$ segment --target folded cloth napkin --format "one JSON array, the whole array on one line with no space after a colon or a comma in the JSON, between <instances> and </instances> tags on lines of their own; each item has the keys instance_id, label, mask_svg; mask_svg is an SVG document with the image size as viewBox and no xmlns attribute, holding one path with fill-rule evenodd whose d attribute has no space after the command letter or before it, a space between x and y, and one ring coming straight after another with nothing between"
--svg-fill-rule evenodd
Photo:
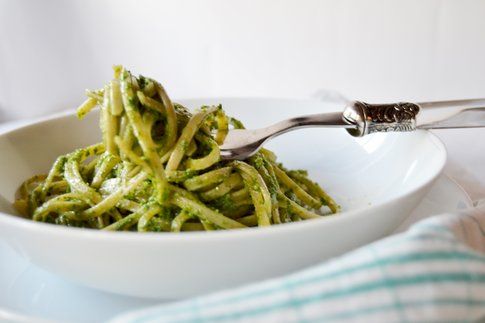
<instances>
[{"instance_id":1,"label":"folded cloth napkin","mask_svg":"<svg viewBox=\"0 0 485 323\"><path fill-rule=\"evenodd\" d=\"M332 322L336 321L383 322L470 322L485 320L485 207L479 207L456 214L446 214L429 218L417 223L404 233L392 236L316 266L290 275L235 289L119 315L112 322L303 322Z\"/></svg>"}]
</instances>

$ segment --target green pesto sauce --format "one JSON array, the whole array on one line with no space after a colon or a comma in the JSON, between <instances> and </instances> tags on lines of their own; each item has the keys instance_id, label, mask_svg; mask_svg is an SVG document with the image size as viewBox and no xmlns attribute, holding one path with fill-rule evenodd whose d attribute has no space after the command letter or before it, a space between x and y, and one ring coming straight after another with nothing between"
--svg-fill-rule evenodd
<instances>
[{"instance_id":1,"label":"green pesto sauce","mask_svg":"<svg viewBox=\"0 0 485 323\"><path fill-rule=\"evenodd\" d=\"M234 201L229 194L226 194L216 199L212 202L212 205L217 209L222 211L223 212L229 212L234 210L238 208Z\"/></svg>"}]
</instances>

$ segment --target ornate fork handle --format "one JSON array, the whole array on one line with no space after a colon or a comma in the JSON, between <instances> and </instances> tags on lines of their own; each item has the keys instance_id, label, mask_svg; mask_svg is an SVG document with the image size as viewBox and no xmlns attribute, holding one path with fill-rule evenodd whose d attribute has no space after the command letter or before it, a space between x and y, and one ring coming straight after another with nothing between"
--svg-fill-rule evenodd
<instances>
[{"instance_id":1,"label":"ornate fork handle","mask_svg":"<svg viewBox=\"0 0 485 323\"><path fill-rule=\"evenodd\" d=\"M416 103L405 102L386 104L370 104L359 101L352 102L344 111L342 116L345 121L356 126L347 130L351 135L359 137L376 132L397 132L412 131L417 129L460 128L481 127L485 126L485 99L477 99L475 100L447 101L436 102ZM433 116L430 120L426 120L426 116L421 116L426 113L428 117Z\"/></svg>"},{"instance_id":2,"label":"ornate fork handle","mask_svg":"<svg viewBox=\"0 0 485 323\"><path fill-rule=\"evenodd\" d=\"M416 129L416 118L421 108L416 104L407 102L387 104L370 104L358 101L354 101L352 105L348 106L343 113L343 118L348 122L354 124L356 128L347 129L350 134L358 137L377 132L406 131L412 131Z\"/></svg>"}]
</instances>

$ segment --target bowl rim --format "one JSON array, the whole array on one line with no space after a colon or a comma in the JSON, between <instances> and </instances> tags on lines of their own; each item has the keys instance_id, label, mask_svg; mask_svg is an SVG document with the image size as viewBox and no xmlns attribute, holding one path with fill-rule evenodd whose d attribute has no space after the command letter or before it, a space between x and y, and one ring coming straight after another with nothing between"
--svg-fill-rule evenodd
<instances>
[{"instance_id":1,"label":"bowl rim","mask_svg":"<svg viewBox=\"0 0 485 323\"><path fill-rule=\"evenodd\" d=\"M359 218L362 210L371 211L383 207L396 200L404 198L435 181L443 171L447 158L446 147L438 137L430 131L422 130L416 130L426 132L426 136L430 139L439 150L440 165L429 175L428 179L415 187L406 190L391 199L364 207L343 211L335 215L324 216L320 218L265 227L254 227L229 230L201 231L192 231L176 233L170 232L157 232L107 231L63 226L48 223L38 222L13 214L0 211L0 226L13 226L22 230L33 232L40 230L45 234L60 236L67 233L70 238L103 240L136 242L153 241L178 241L186 243L197 242L201 240L236 239L261 235L279 235L294 231L304 230L308 227L323 226L333 223ZM0 137L11 135L18 133L50 123L75 117L75 111L71 109L30 120L0 132ZM244 97L208 97L182 98L178 101L221 100L277 100L322 103L326 102L319 99L268 97Z\"/></svg>"}]
</instances>

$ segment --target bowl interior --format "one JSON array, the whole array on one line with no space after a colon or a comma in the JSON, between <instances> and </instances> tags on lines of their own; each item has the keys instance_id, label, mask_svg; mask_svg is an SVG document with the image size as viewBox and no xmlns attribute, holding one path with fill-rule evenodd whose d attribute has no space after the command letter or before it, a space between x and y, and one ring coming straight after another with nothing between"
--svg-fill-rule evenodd
<instances>
[{"instance_id":1,"label":"bowl interior","mask_svg":"<svg viewBox=\"0 0 485 323\"><path fill-rule=\"evenodd\" d=\"M307 169L311 177L325 188L345 210L353 210L384 202L403 195L427 182L441 171L445 160L445 152L441 143L430 133L423 131L408 133L388 133L376 134L361 138L353 138L342 129L314 128L288 133L269 142L266 147L274 151L285 166L294 169ZM55 118L18 129L0 136L0 211L11 214L15 213L11 206L16 189L22 181L35 174L47 172L57 156L70 152L77 148L100 141L101 136L98 124L98 113L91 113L81 122L73 115ZM337 111L342 108L321 101L282 99L267 99L218 98L208 99L180 100L181 103L192 109L208 104L216 104L221 103L228 114L241 120L247 128L262 127L292 116L307 114Z\"/></svg>"}]
</instances>

